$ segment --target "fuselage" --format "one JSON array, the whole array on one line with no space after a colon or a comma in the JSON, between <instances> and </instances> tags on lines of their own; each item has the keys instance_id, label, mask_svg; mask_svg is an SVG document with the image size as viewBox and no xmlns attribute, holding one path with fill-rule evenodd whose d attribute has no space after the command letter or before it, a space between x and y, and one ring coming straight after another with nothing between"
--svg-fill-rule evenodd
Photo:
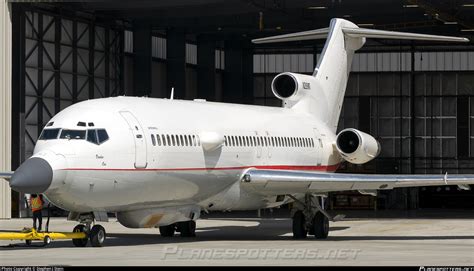
<instances>
[{"instance_id":1,"label":"fuselage","mask_svg":"<svg viewBox=\"0 0 474 271\"><path fill-rule=\"evenodd\" d=\"M240 188L240 181L245 171L250 168L264 168L304 170L334 171L342 159L332 145L336 136L313 116L295 112L287 108L280 108L207 102L128 97L117 97L85 101L69 107L52 118L45 129L60 129L56 138L38 140L32 157L42 157L52 165L54 176L52 184L45 193L49 200L64 209L76 212L106 211L115 212L170 206L193 205L212 210L258 209L283 204L285 200L263 197ZM203 148L208 133L222 136L226 140L211 150ZM91 139L90 132L97 136L97 131L104 129L106 133L102 143ZM62 131L72 131L72 136L63 137Z\"/></svg>"}]
</instances>

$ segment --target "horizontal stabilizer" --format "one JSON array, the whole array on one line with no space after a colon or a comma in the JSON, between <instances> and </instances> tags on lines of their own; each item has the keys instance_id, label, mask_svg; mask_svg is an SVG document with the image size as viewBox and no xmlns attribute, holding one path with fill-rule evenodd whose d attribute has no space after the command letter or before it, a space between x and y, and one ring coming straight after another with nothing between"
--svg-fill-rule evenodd
<instances>
[{"instance_id":1,"label":"horizontal stabilizer","mask_svg":"<svg viewBox=\"0 0 474 271\"><path fill-rule=\"evenodd\" d=\"M271 43L281 42L296 41L305 40L324 39L326 38L329 32L329 28L323 28L321 29L312 30L288 34L269 37L256 39L253 39L252 42L256 44Z\"/></svg>"},{"instance_id":2,"label":"horizontal stabilizer","mask_svg":"<svg viewBox=\"0 0 474 271\"><path fill-rule=\"evenodd\" d=\"M361 37L370 38L393 39L421 40L434 41L459 42L469 42L469 39L461 37L444 36L423 34L411 33L390 31L378 30L374 29L358 28L342 28L343 33L350 37L363 38Z\"/></svg>"},{"instance_id":3,"label":"horizontal stabilizer","mask_svg":"<svg viewBox=\"0 0 474 271\"><path fill-rule=\"evenodd\" d=\"M461 37L444 36L423 34L389 31L372 29L360 28L351 28L343 27L342 30L345 35L354 38L369 38L392 39L421 40L451 42L469 42L469 39ZM313 30L300 32L257 39L252 40L253 43L257 44L283 42L296 41L324 39L329 35L329 28L324 28Z\"/></svg>"}]
</instances>

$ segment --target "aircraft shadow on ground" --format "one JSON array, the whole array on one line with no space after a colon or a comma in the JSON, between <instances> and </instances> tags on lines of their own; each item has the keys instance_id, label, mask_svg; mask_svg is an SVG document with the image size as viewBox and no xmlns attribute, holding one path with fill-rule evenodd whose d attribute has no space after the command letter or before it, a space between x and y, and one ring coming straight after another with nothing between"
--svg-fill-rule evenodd
<instances>
[{"instance_id":1,"label":"aircraft shadow on ground","mask_svg":"<svg viewBox=\"0 0 474 271\"><path fill-rule=\"evenodd\" d=\"M330 227L330 235L327 239L321 240L315 240L313 236L309 236L305 239L293 239L291 235L291 227L290 223L284 223L278 224L262 221L258 225L252 226L233 226L211 227L202 227L197 229L195 238L181 238L177 232L174 237L164 238L160 236L158 228L156 234L142 233L133 233L133 229L128 233L111 233L107 235L105 247L133 246L148 245L165 245L185 243L191 243L211 241L289 241L308 242L355 241L406 240L474 240L474 236L372 236L331 236L331 232L340 231L349 229L349 227ZM37 241L33 242L33 246L27 246L23 241L12 241L13 247L0 247L0 250L35 249L42 248L42 249L65 248L76 249L70 240L54 240L51 244L45 247L41 247L42 241Z\"/></svg>"}]
</instances>

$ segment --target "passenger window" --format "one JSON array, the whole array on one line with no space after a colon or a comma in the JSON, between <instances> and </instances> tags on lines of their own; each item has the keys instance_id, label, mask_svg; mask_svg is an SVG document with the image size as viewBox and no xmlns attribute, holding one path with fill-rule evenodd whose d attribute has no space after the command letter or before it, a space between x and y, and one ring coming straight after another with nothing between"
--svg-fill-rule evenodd
<instances>
[{"instance_id":1,"label":"passenger window","mask_svg":"<svg viewBox=\"0 0 474 271\"><path fill-rule=\"evenodd\" d=\"M153 146L156 146L155 136L152 134L151 133L151 138Z\"/></svg>"},{"instance_id":2,"label":"passenger window","mask_svg":"<svg viewBox=\"0 0 474 271\"><path fill-rule=\"evenodd\" d=\"M180 138L181 146L185 146L184 138L183 135L180 135Z\"/></svg>"},{"instance_id":3,"label":"passenger window","mask_svg":"<svg viewBox=\"0 0 474 271\"><path fill-rule=\"evenodd\" d=\"M175 135L171 135L172 142L172 146L176 146L176 140Z\"/></svg>"},{"instance_id":4,"label":"passenger window","mask_svg":"<svg viewBox=\"0 0 474 271\"><path fill-rule=\"evenodd\" d=\"M224 146L227 146L227 136L224 136Z\"/></svg>"},{"instance_id":5,"label":"passenger window","mask_svg":"<svg viewBox=\"0 0 474 271\"><path fill-rule=\"evenodd\" d=\"M92 143L95 144L99 144L96 131L95 129L91 129L93 130L88 130L87 133L87 141Z\"/></svg>"},{"instance_id":6,"label":"passenger window","mask_svg":"<svg viewBox=\"0 0 474 271\"><path fill-rule=\"evenodd\" d=\"M157 134L156 137L158 147L159 146L161 146L161 135Z\"/></svg>"},{"instance_id":7,"label":"passenger window","mask_svg":"<svg viewBox=\"0 0 474 271\"><path fill-rule=\"evenodd\" d=\"M105 129L98 129L97 131L97 135L99 143L100 144L101 144L109 139L109 137Z\"/></svg>"},{"instance_id":8,"label":"passenger window","mask_svg":"<svg viewBox=\"0 0 474 271\"><path fill-rule=\"evenodd\" d=\"M170 135L166 135L166 140L165 145L167 146L171 146L171 140Z\"/></svg>"}]
</instances>

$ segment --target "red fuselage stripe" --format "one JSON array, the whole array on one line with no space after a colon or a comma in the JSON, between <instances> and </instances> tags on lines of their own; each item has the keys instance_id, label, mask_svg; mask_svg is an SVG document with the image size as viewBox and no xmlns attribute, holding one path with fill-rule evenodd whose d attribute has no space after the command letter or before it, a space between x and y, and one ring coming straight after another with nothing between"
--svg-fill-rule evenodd
<instances>
[{"instance_id":1,"label":"red fuselage stripe","mask_svg":"<svg viewBox=\"0 0 474 271\"><path fill-rule=\"evenodd\" d=\"M60 170L77 171L204 171L227 170L239 170L251 168L262 169L285 170L296 170L319 171L335 171L339 167L339 163L334 165L314 166L281 165L272 165L250 166L228 167L204 168L143 168L145 169L135 168L126 169L118 168L66 168Z\"/></svg>"}]
</instances>

